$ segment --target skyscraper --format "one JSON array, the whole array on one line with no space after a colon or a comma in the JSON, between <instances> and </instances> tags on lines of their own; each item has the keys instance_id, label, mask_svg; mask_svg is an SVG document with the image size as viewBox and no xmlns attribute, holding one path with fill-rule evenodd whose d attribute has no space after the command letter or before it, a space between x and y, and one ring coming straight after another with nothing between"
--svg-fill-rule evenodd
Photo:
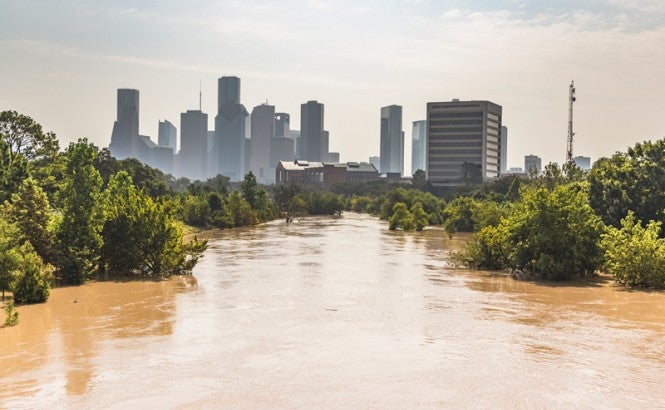
<instances>
[{"instance_id":1,"label":"skyscraper","mask_svg":"<svg viewBox=\"0 0 665 410\"><path fill-rule=\"evenodd\" d=\"M524 158L524 172L528 174L531 172L535 172L538 174L541 172L542 164L541 158L535 155L526 155Z\"/></svg>"},{"instance_id":2,"label":"skyscraper","mask_svg":"<svg viewBox=\"0 0 665 410\"><path fill-rule=\"evenodd\" d=\"M180 151L178 155L179 169L179 174L192 180L203 180L207 179L207 139L208 115L198 110L189 110L181 115L181 144Z\"/></svg>"},{"instance_id":3,"label":"skyscraper","mask_svg":"<svg viewBox=\"0 0 665 410\"><path fill-rule=\"evenodd\" d=\"M177 130L175 126L167 120L163 121L159 121L158 134L158 146L163 147L168 147L172 148L175 153L177 149Z\"/></svg>"},{"instance_id":4,"label":"skyscraper","mask_svg":"<svg viewBox=\"0 0 665 410\"><path fill-rule=\"evenodd\" d=\"M290 130L290 115L286 113L275 113L275 137L288 137Z\"/></svg>"},{"instance_id":5,"label":"skyscraper","mask_svg":"<svg viewBox=\"0 0 665 410\"><path fill-rule=\"evenodd\" d=\"M426 167L427 139L427 120L421 120L419 121L414 121L412 129L412 175L418 170L425 171Z\"/></svg>"},{"instance_id":6,"label":"skyscraper","mask_svg":"<svg viewBox=\"0 0 665 410\"><path fill-rule=\"evenodd\" d=\"M325 143L324 138L324 105L313 100L301 105L301 137L299 141L304 158L300 158L308 161L321 162L326 158L328 151L328 147Z\"/></svg>"},{"instance_id":7,"label":"skyscraper","mask_svg":"<svg viewBox=\"0 0 665 410\"><path fill-rule=\"evenodd\" d=\"M591 161L590 157L581 156L577 156L573 158L574 163L581 169L584 170L590 170L591 168Z\"/></svg>"},{"instance_id":8,"label":"skyscraper","mask_svg":"<svg viewBox=\"0 0 665 410\"><path fill-rule=\"evenodd\" d=\"M274 181L275 171L270 169L270 155L271 141L274 137L275 129L275 107L267 104L263 104L253 108L251 116L250 163L250 168L258 180L265 182Z\"/></svg>"},{"instance_id":9,"label":"skyscraper","mask_svg":"<svg viewBox=\"0 0 665 410\"><path fill-rule=\"evenodd\" d=\"M450 102L431 102L427 104L427 128L427 178L434 186L450 186L490 180L499 176L499 147L502 107L489 101L464 101L454 100Z\"/></svg>"},{"instance_id":10,"label":"skyscraper","mask_svg":"<svg viewBox=\"0 0 665 410\"><path fill-rule=\"evenodd\" d=\"M218 81L218 113L215 118L215 133L218 150L219 172L234 181L240 181L244 177L245 171L246 148L245 139L245 122L248 112L240 102L240 79L236 77L221 77Z\"/></svg>"},{"instance_id":11,"label":"skyscraper","mask_svg":"<svg viewBox=\"0 0 665 410\"><path fill-rule=\"evenodd\" d=\"M392 105L381 108L380 127L380 173L398 173L402 175L404 171L404 133L402 129L402 107L398 105Z\"/></svg>"},{"instance_id":12,"label":"skyscraper","mask_svg":"<svg viewBox=\"0 0 665 410\"><path fill-rule=\"evenodd\" d=\"M500 174L507 172L507 147L508 131L506 126L501 126L500 131Z\"/></svg>"},{"instance_id":13,"label":"skyscraper","mask_svg":"<svg viewBox=\"0 0 665 410\"><path fill-rule=\"evenodd\" d=\"M138 159L141 141L139 134L139 91L134 89L117 89L117 118L114 124L109 149L111 153L115 158L120 159L131 157Z\"/></svg>"}]
</instances>

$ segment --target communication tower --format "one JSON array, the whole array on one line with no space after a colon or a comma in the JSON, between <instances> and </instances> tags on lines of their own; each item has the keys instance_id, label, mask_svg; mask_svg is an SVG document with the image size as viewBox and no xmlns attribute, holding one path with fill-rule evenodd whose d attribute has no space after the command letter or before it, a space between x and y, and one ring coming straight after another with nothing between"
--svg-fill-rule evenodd
<instances>
[{"instance_id":1,"label":"communication tower","mask_svg":"<svg viewBox=\"0 0 665 410\"><path fill-rule=\"evenodd\" d=\"M567 145L566 162L573 162L573 139L575 134L573 131L573 103L576 102L574 81L571 81L569 88L569 113L568 128Z\"/></svg>"}]
</instances>

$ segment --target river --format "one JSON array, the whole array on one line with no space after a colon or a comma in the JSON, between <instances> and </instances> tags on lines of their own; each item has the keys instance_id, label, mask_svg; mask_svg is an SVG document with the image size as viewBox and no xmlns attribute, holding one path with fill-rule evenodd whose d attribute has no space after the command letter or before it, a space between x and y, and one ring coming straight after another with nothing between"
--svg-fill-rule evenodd
<instances>
[{"instance_id":1,"label":"river","mask_svg":"<svg viewBox=\"0 0 665 410\"><path fill-rule=\"evenodd\" d=\"M368 216L349 213L340 218L309 218L287 225L282 220L256 227L215 232L192 277L156 282L97 282L78 287L53 289L49 303L19 307L20 325L0 330L0 407L5 408L364 408L440 408L444 407L521 408L598 407L651 408L665 405L665 292L628 291L601 277L597 281L558 285L518 281L501 274L447 267L445 255L462 244L464 236L448 239L439 228L418 233L390 232L384 222Z\"/></svg>"}]
</instances>

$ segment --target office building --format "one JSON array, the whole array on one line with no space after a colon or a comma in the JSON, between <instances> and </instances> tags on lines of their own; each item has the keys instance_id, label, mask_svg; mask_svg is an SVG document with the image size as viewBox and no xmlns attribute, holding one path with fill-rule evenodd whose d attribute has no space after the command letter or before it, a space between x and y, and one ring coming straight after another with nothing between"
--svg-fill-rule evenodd
<instances>
[{"instance_id":1,"label":"office building","mask_svg":"<svg viewBox=\"0 0 665 410\"><path fill-rule=\"evenodd\" d=\"M323 162L313 162L301 160L294 161L280 161L276 166L275 184L280 185L294 183L310 185L322 188L328 188L335 184L347 182L359 182L361 183L379 180L379 174L376 168L372 165L368 163L349 162L345 163Z\"/></svg>"},{"instance_id":2,"label":"office building","mask_svg":"<svg viewBox=\"0 0 665 410\"><path fill-rule=\"evenodd\" d=\"M246 119L248 112L240 102L240 79L236 77L225 77L218 79L218 110L215 120L215 137L218 166L218 172L228 177L233 181L239 181L243 179L246 168L246 161L248 157L246 150Z\"/></svg>"},{"instance_id":3,"label":"office building","mask_svg":"<svg viewBox=\"0 0 665 410\"><path fill-rule=\"evenodd\" d=\"M140 146L142 142L139 135L139 91L134 89L117 89L117 117L114 123L109 149L112 156L118 159L133 158L138 158Z\"/></svg>"},{"instance_id":4,"label":"office building","mask_svg":"<svg viewBox=\"0 0 665 410\"><path fill-rule=\"evenodd\" d=\"M313 100L301 105L301 128L300 130L301 136L299 140L299 154L302 154L301 159L314 162L321 162L327 155L329 146L325 145L327 139L324 133L324 105Z\"/></svg>"},{"instance_id":5,"label":"office building","mask_svg":"<svg viewBox=\"0 0 665 410\"><path fill-rule=\"evenodd\" d=\"M535 155L526 155L524 158L524 172L528 174L532 172L539 174L542 169L542 163L541 158Z\"/></svg>"},{"instance_id":6,"label":"office building","mask_svg":"<svg viewBox=\"0 0 665 410\"><path fill-rule=\"evenodd\" d=\"M175 126L167 120L163 121L159 121L158 130L158 146L163 147L168 147L172 148L173 152L177 152L177 130Z\"/></svg>"},{"instance_id":7,"label":"office building","mask_svg":"<svg viewBox=\"0 0 665 410\"><path fill-rule=\"evenodd\" d=\"M189 110L181 115L181 147L178 155L179 171L179 176L185 177L191 180L206 180L208 172L207 163L208 115L198 110Z\"/></svg>"},{"instance_id":8,"label":"office building","mask_svg":"<svg viewBox=\"0 0 665 410\"><path fill-rule=\"evenodd\" d=\"M500 174L507 173L507 145L508 131L506 126L501 126L500 131Z\"/></svg>"},{"instance_id":9,"label":"office building","mask_svg":"<svg viewBox=\"0 0 665 410\"><path fill-rule=\"evenodd\" d=\"M275 107L267 104L263 104L253 108L251 116L250 162L250 169L254 174L258 181L266 183L274 180L274 169L270 170L270 163L271 141L274 137L275 129Z\"/></svg>"},{"instance_id":10,"label":"office building","mask_svg":"<svg viewBox=\"0 0 665 410\"><path fill-rule=\"evenodd\" d=\"M403 163L404 161L404 133L402 129L402 107L397 105L392 105L381 108L380 115L380 173L384 174L389 173L398 173L402 175L404 171Z\"/></svg>"},{"instance_id":11,"label":"office building","mask_svg":"<svg viewBox=\"0 0 665 410\"><path fill-rule=\"evenodd\" d=\"M427 104L427 150L426 171L428 180L435 186L452 186L491 180L499 176L500 166L500 134L502 107L489 101L464 101L454 100L449 102L431 102Z\"/></svg>"},{"instance_id":12,"label":"office building","mask_svg":"<svg viewBox=\"0 0 665 410\"><path fill-rule=\"evenodd\" d=\"M419 121L414 121L412 124L412 165L411 176L418 170L425 171L426 167L427 139L427 123L424 119Z\"/></svg>"},{"instance_id":13,"label":"office building","mask_svg":"<svg viewBox=\"0 0 665 410\"><path fill-rule=\"evenodd\" d=\"M288 137L290 132L290 115L286 113L275 113L275 137Z\"/></svg>"},{"instance_id":14,"label":"office building","mask_svg":"<svg viewBox=\"0 0 665 410\"><path fill-rule=\"evenodd\" d=\"M590 157L581 156L577 156L573 158L574 163L581 169L584 170L590 170L591 168L591 161Z\"/></svg>"}]
</instances>

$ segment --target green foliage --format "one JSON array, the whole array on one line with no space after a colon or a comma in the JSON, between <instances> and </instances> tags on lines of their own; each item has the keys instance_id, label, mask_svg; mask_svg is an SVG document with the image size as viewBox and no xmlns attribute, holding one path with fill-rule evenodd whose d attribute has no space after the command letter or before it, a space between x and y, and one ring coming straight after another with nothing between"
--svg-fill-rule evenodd
<instances>
[{"instance_id":1,"label":"green foliage","mask_svg":"<svg viewBox=\"0 0 665 410\"><path fill-rule=\"evenodd\" d=\"M368 212L370 206L372 202L372 198L368 196L354 196L351 199L350 211L351 210L354 212L359 212L361 213Z\"/></svg>"},{"instance_id":2,"label":"green foliage","mask_svg":"<svg viewBox=\"0 0 665 410\"><path fill-rule=\"evenodd\" d=\"M421 204L418 202L411 207L410 211L412 215L413 225L417 231L422 231L429 223L429 219Z\"/></svg>"},{"instance_id":3,"label":"green foliage","mask_svg":"<svg viewBox=\"0 0 665 410\"><path fill-rule=\"evenodd\" d=\"M416 203L420 203L428 217L429 224L441 224L443 221L443 215L441 210L443 206L443 202L439 200L430 193L417 190L408 190L400 187L391 190L381 197L377 198L377 202L371 204L367 209L370 213L378 213L381 218L388 220L392 217L394 210L394 204L402 202L409 209Z\"/></svg>"},{"instance_id":4,"label":"green foliage","mask_svg":"<svg viewBox=\"0 0 665 410\"><path fill-rule=\"evenodd\" d=\"M187 244L182 244L182 227L169 216L162 207L134 185L128 173L122 170L111 178L103 196L105 222L102 231L103 244L101 248L101 262L107 272L114 276L133 274L141 274L151 276L166 276L183 273L191 269L191 260L196 260L205 247L205 242L200 245L197 241Z\"/></svg>"},{"instance_id":5,"label":"green foliage","mask_svg":"<svg viewBox=\"0 0 665 410\"><path fill-rule=\"evenodd\" d=\"M13 194L11 204L8 208L8 215L11 222L15 223L20 230L23 238L31 243L35 250L43 260L50 261L53 242L52 234L48 230L50 215L50 209L48 199L46 195L32 178L27 178L22 183L17 193Z\"/></svg>"},{"instance_id":6,"label":"green foliage","mask_svg":"<svg viewBox=\"0 0 665 410\"><path fill-rule=\"evenodd\" d=\"M6 316L4 324L4 326L13 326L17 324L18 323L19 315L18 311L15 308L14 302L12 301L8 301L4 309Z\"/></svg>"},{"instance_id":7,"label":"green foliage","mask_svg":"<svg viewBox=\"0 0 665 410\"><path fill-rule=\"evenodd\" d=\"M601 246L604 252L605 261L603 266L606 272L612 274L616 281L624 285L631 286L664 289L665 285L665 239L660 238L662 222L650 221L644 228L631 210L626 217L621 219L621 228L609 227L606 233L602 235Z\"/></svg>"},{"instance_id":8,"label":"green foliage","mask_svg":"<svg viewBox=\"0 0 665 410\"><path fill-rule=\"evenodd\" d=\"M589 190L590 204L601 217L606 224L619 227L623 218L627 215L629 211L633 211L637 219L643 221L656 221L665 222L665 215L663 211L665 200L665 147L665 139L654 142L645 142L637 144L626 152L617 153L610 158L604 158L597 161L590 172L588 178L590 186Z\"/></svg>"},{"instance_id":9,"label":"green foliage","mask_svg":"<svg viewBox=\"0 0 665 410\"><path fill-rule=\"evenodd\" d=\"M20 231L18 227L3 218L0 218L0 289L4 299L5 292L13 289L16 279L16 273L20 266L21 260L21 256L18 249L20 236Z\"/></svg>"},{"instance_id":10,"label":"green foliage","mask_svg":"<svg viewBox=\"0 0 665 410\"><path fill-rule=\"evenodd\" d=\"M341 196L331 193L312 192L309 196L308 201L308 212L312 215L341 215L345 207L345 203Z\"/></svg>"},{"instance_id":11,"label":"green foliage","mask_svg":"<svg viewBox=\"0 0 665 410\"><path fill-rule=\"evenodd\" d=\"M103 222L103 214L100 205L102 178L93 164L97 154L96 148L85 140L70 144L67 153L68 157L66 179L60 198L62 205L62 220L57 229L56 235L57 258L55 262L57 269L57 274L64 283L79 284L92 275L96 268L102 241L100 234Z\"/></svg>"},{"instance_id":12,"label":"green foliage","mask_svg":"<svg viewBox=\"0 0 665 410\"><path fill-rule=\"evenodd\" d=\"M42 260L29 243L26 243L19 248L21 255L20 271L13 293L15 302L20 303L42 303L47 301L50 293L50 283L52 279L52 268L44 264Z\"/></svg>"},{"instance_id":13,"label":"green foliage","mask_svg":"<svg viewBox=\"0 0 665 410\"><path fill-rule=\"evenodd\" d=\"M392 215L389 220L389 229L394 230L398 228L402 228L405 231L413 230L415 227L413 216L404 203L399 202L394 204L393 209Z\"/></svg>"},{"instance_id":14,"label":"green foliage","mask_svg":"<svg viewBox=\"0 0 665 410\"><path fill-rule=\"evenodd\" d=\"M598 244L603 228L602 223L588 204L586 192L576 184L556 186L551 192L545 187L529 189L525 191L522 199L497 226L490 225L484 228L469 242L459 258L471 267L496 268L508 268L528 271L542 278L552 280L563 280L579 274L592 273L600 264L602 255Z\"/></svg>"}]
</instances>

